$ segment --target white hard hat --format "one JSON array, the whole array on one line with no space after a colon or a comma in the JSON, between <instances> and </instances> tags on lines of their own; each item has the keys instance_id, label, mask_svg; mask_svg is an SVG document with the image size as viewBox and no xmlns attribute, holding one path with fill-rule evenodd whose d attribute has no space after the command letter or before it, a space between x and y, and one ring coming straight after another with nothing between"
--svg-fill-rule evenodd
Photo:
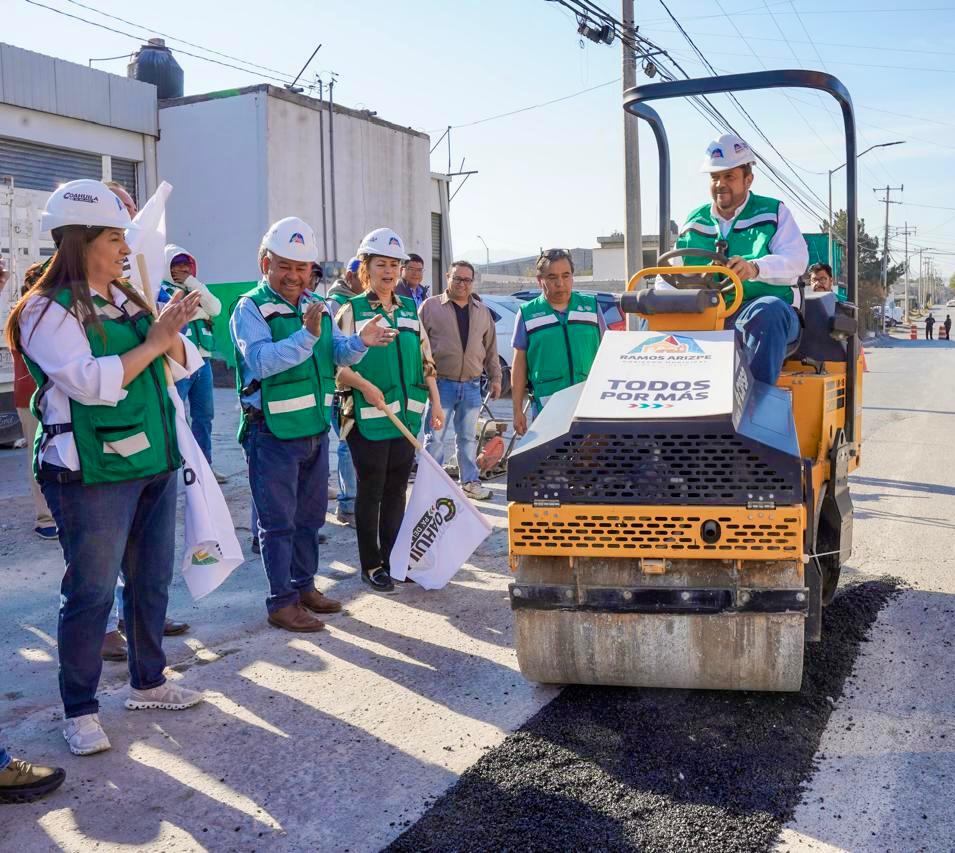
<instances>
[{"instance_id":1,"label":"white hard hat","mask_svg":"<svg viewBox=\"0 0 955 853\"><path fill-rule=\"evenodd\" d=\"M362 240L356 252L357 257L375 255L393 258L404 261L409 257L405 251L402 240L396 232L388 228L378 228L366 235Z\"/></svg>"},{"instance_id":2,"label":"white hard hat","mask_svg":"<svg viewBox=\"0 0 955 853\"><path fill-rule=\"evenodd\" d=\"M724 134L708 145L700 172L711 173L723 171L747 164L752 164L756 162L756 158L748 144L741 138L733 134Z\"/></svg>"},{"instance_id":3,"label":"white hard hat","mask_svg":"<svg viewBox=\"0 0 955 853\"><path fill-rule=\"evenodd\" d=\"M90 179L83 179L66 183L58 187L47 200L46 206L41 216L41 231L50 231L57 228L73 225L96 227L109 227L134 230L138 227L132 223L129 215L121 200L102 182Z\"/></svg>"},{"instance_id":4,"label":"white hard hat","mask_svg":"<svg viewBox=\"0 0 955 853\"><path fill-rule=\"evenodd\" d=\"M297 217L286 217L272 224L264 235L262 244L265 249L280 257L299 262L317 262L319 255L318 248L313 229L303 220Z\"/></svg>"}]
</instances>

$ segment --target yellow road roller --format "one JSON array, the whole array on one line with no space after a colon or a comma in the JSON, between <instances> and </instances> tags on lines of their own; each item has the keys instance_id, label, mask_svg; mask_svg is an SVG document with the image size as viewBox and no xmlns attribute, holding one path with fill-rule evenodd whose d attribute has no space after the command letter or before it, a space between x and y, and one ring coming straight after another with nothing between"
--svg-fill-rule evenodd
<instances>
[{"instance_id":1,"label":"yellow road roller","mask_svg":"<svg viewBox=\"0 0 955 853\"><path fill-rule=\"evenodd\" d=\"M526 678L537 682L708 689L799 691L805 643L821 640L822 607L831 600L852 545L852 508L847 476L860 462L861 365L856 312L856 144L851 99L842 84L830 75L806 71L773 71L648 85L625 92L625 108L651 125L660 155L660 257L657 265L635 274L621 300L629 329L605 334L587 381L554 394L511 456L508 468L509 551L514 580L509 589L519 667ZM833 95L843 110L847 153L847 302L830 293L803 293L800 332L775 387L753 379L740 336L728 321L742 302L742 285L718 250L684 249L666 253L669 230L669 157L662 121L646 101L778 87L813 88Z\"/></svg>"}]
</instances>

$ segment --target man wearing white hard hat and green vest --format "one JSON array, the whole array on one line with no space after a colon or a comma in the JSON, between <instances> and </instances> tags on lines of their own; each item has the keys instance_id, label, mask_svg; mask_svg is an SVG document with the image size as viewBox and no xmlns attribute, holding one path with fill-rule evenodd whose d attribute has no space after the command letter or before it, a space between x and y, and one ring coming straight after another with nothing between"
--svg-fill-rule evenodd
<instances>
[{"instance_id":1,"label":"man wearing white hard hat and green vest","mask_svg":"<svg viewBox=\"0 0 955 853\"><path fill-rule=\"evenodd\" d=\"M740 276L744 290L743 304L737 313L726 321L740 331L750 355L751 370L755 379L774 384L781 370L787 347L798 339L800 325L797 309L801 308L801 296L797 281L808 265L808 247L791 213L781 201L751 192L755 156L747 143L734 134L725 134L708 145L701 171L709 174L711 201L692 211L681 230L676 247L722 251L730 258L726 266ZM682 259L686 265L708 265L710 260L688 257ZM682 260L676 257L671 263L680 264Z\"/></svg>"},{"instance_id":2,"label":"man wearing white hard hat and green vest","mask_svg":"<svg viewBox=\"0 0 955 853\"><path fill-rule=\"evenodd\" d=\"M346 338L332 323L325 301L308 289L318 251L313 229L298 217L288 217L273 224L265 234L260 251L262 282L239 300L229 325L237 356L237 384L243 413L238 437L248 456L251 493L258 516L258 538L271 592L266 601L270 625L294 632L317 632L325 626L315 614L340 611L340 603L324 596L313 584L318 565L318 528L324 523L328 494L328 436L337 365L355 364L370 346L385 346L395 334L376 322L367 324L360 333Z\"/></svg>"}]
</instances>

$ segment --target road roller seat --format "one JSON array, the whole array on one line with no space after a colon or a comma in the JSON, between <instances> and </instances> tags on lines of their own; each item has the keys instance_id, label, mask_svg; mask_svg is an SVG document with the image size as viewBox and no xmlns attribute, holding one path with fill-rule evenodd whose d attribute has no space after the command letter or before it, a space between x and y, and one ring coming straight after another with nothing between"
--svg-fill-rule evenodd
<instances>
[{"instance_id":1,"label":"road roller seat","mask_svg":"<svg viewBox=\"0 0 955 853\"><path fill-rule=\"evenodd\" d=\"M793 352L787 355L787 359L797 360L810 359L816 362L845 362L847 358L846 338L855 331L854 306L838 301L835 293L805 291L801 313L803 322L799 341Z\"/></svg>"}]
</instances>

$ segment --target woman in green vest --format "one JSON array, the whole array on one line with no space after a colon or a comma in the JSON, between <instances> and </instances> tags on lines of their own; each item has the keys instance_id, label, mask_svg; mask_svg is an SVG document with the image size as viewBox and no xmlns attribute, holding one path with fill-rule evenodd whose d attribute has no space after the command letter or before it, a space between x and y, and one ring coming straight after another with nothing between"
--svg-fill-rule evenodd
<instances>
[{"instance_id":1,"label":"woman in green vest","mask_svg":"<svg viewBox=\"0 0 955 853\"><path fill-rule=\"evenodd\" d=\"M414 435L419 434L425 409L430 399L432 428L441 430L444 419L426 335L413 300L395 295L401 261L408 259L400 237L390 229L380 228L365 236L357 253L361 261L358 273L365 290L337 310L336 321L346 336L361 331L365 324L381 315L398 334L387 347L370 349L358 365L339 369L338 383L353 392L343 408L342 435L349 445L357 474L355 515L362 580L377 592L390 592L395 589L390 574L389 557L404 516L406 491L416 450L386 414L388 410Z\"/></svg>"},{"instance_id":2,"label":"woman in green vest","mask_svg":"<svg viewBox=\"0 0 955 853\"><path fill-rule=\"evenodd\" d=\"M202 366L200 354L178 332L196 310L198 293L175 299L156 320L147 301L120 277L129 252L123 229L131 227L129 216L119 199L100 181L80 180L63 185L51 195L42 217L42 230L51 230L57 250L47 270L13 310L6 330L11 350L21 352L39 387L31 402L40 424L35 441L35 470L56 525L65 560L58 625L59 679L66 720L63 733L73 754L85 755L111 748L99 721L96 693L102 666L101 646L120 570L125 578L124 603L130 682L126 708L184 709L201 701L201 693L165 681L162 639L174 559L177 469L182 465L176 438L175 411L167 386Z\"/></svg>"}]
</instances>

